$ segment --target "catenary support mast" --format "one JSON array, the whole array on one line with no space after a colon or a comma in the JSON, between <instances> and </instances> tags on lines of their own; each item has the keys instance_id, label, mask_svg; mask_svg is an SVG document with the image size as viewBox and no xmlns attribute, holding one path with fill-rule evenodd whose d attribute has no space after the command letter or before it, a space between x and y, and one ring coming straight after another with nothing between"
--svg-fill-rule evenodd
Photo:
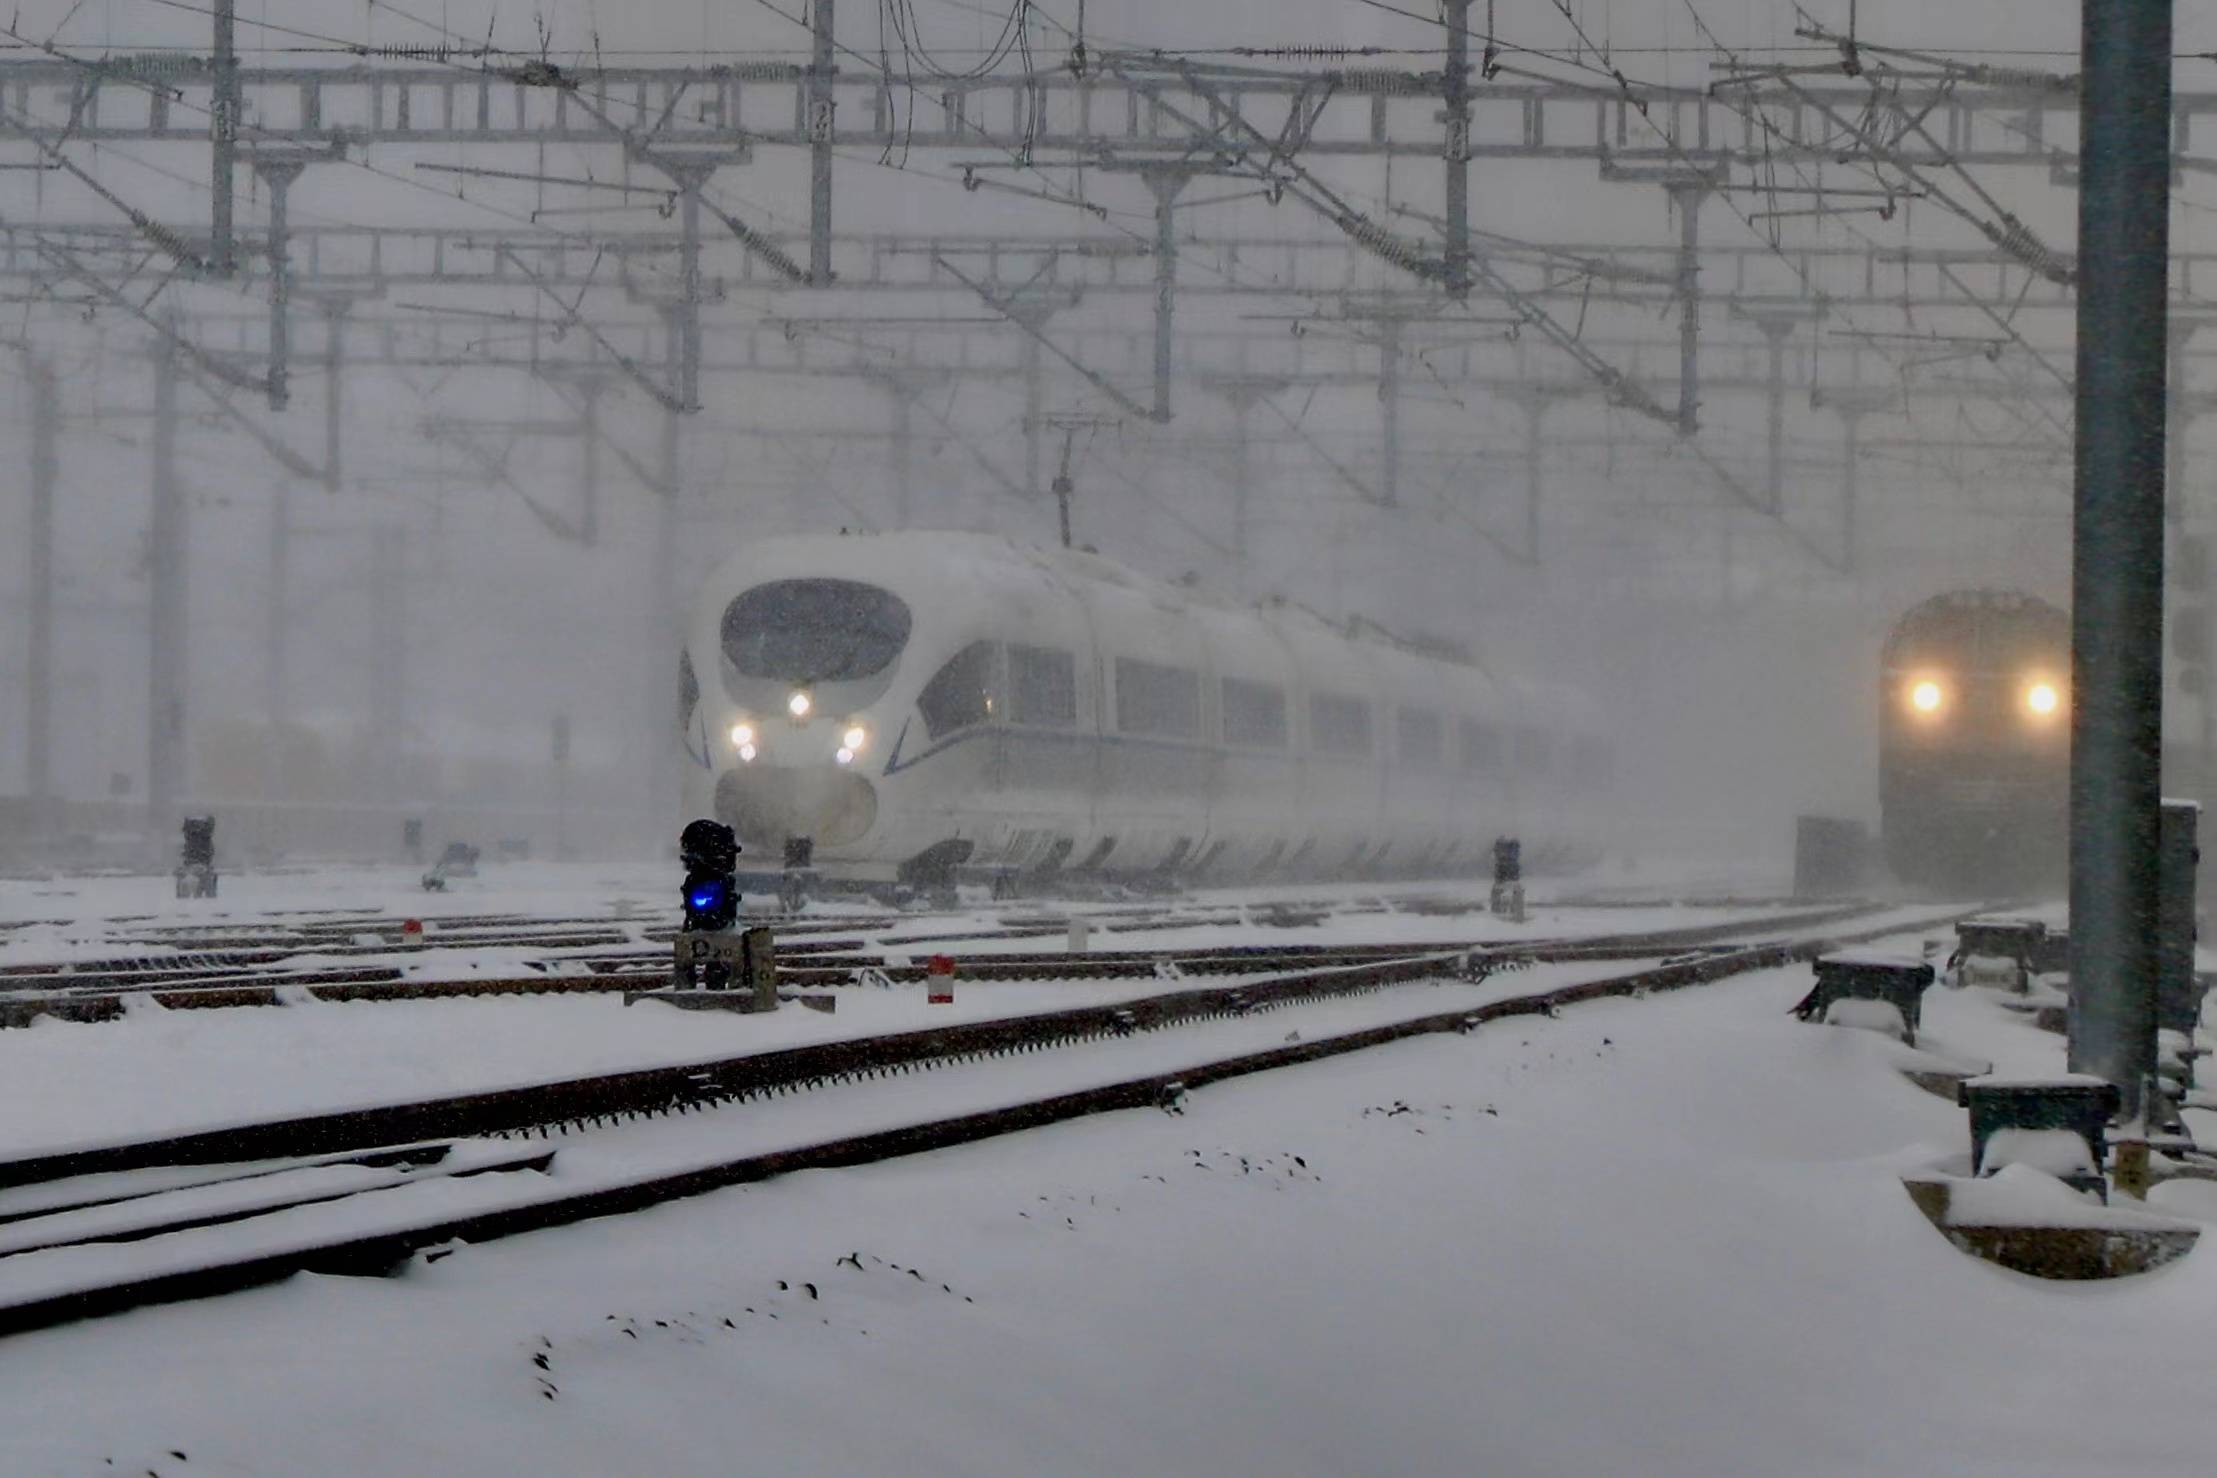
<instances>
[{"instance_id":1,"label":"catenary support mast","mask_svg":"<svg viewBox=\"0 0 2217 1478\"><path fill-rule=\"evenodd\" d=\"M2170 157L2172 5L2169 0L2086 0L2083 11L2082 152L2079 228L2071 796L2071 970L2074 998L2070 1067L2107 1078L2122 1090L2128 1118L2139 1111L2143 1081L2153 1070L2159 864L2166 377L2166 300Z\"/></svg>"}]
</instances>

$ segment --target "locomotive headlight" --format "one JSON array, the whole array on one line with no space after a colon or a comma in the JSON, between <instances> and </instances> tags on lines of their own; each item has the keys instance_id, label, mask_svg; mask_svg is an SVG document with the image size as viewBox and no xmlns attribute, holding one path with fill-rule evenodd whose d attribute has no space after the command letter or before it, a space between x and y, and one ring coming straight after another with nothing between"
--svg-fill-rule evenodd
<instances>
[{"instance_id":1,"label":"locomotive headlight","mask_svg":"<svg viewBox=\"0 0 2217 1478\"><path fill-rule=\"evenodd\" d=\"M2039 681L2034 683L2026 690L2025 700L2028 710L2039 717L2053 714L2059 706L2059 693L2051 683Z\"/></svg>"},{"instance_id":2,"label":"locomotive headlight","mask_svg":"<svg viewBox=\"0 0 2217 1478\"><path fill-rule=\"evenodd\" d=\"M753 725L743 722L733 724L728 734L734 747L744 749L752 746L756 737Z\"/></svg>"},{"instance_id":3,"label":"locomotive headlight","mask_svg":"<svg viewBox=\"0 0 2217 1478\"><path fill-rule=\"evenodd\" d=\"M1936 712L1941 706L1944 695L1939 682L1929 679L1916 682L1909 691L1910 705L1919 712L1928 713Z\"/></svg>"},{"instance_id":4,"label":"locomotive headlight","mask_svg":"<svg viewBox=\"0 0 2217 1478\"><path fill-rule=\"evenodd\" d=\"M751 743L745 743L740 746L738 751L741 762L750 763L756 758L758 752L756 746Z\"/></svg>"},{"instance_id":5,"label":"locomotive headlight","mask_svg":"<svg viewBox=\"0 0 2217 1478\"><path fill-rule=\"evenodd\" d=\"M789 713L796 719L805 719L812 709L812 699L806 691L794 691L788 699L787 706Z\"/></svg>"},{"instance_id":6,"label":"locomotive headlight","mask_svg":"<svg viewBox=\"0 0 2217 1478\"><path fill-rule=\"evenodd\" d=\"M842 745L845 750L858 754L865 746L868 737L866 729L860 724L849 726L842 737Z\"/></svg>"},{"instance_id":7,"label":"locomotive headlight","mask_svg":"<svg viewBox=\"0 0 2217 1478\"><path fill-rule=\"evenodd\" d=\"M850 765L855 757L855 751L849 747L843 747L835 752L835 762L842 766Z\"/></svg>"}]
</instances>

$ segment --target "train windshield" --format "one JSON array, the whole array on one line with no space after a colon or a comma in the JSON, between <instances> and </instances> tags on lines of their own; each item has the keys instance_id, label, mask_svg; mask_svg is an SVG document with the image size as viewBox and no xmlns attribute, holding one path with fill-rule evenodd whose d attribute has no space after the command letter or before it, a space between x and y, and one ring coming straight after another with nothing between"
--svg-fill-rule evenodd
<instances>
[{"instance_id":1,"label":"train windshield","mask_svg":"<svg viewBox=\"0 0 2217 1478\"><path fill-rule=\"evenodd\" d=\"M740 676L804 684L868 678L888 668L904 648L913 626L910 610L900 598L876 586L848 580L821 578L774 581L747 590L729 604L721 621L724 657Z\"/></svg>"}]
</instances>

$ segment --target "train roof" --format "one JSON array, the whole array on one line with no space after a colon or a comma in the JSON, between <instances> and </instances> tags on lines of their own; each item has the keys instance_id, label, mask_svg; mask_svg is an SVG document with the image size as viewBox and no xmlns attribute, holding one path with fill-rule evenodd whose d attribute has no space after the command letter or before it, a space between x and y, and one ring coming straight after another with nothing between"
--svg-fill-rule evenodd
<instances>
[{"instance_id":1,"label":"train roof","mask_svg":"<svg viewBox=\"0 0 2217 1478\"><path fill-rule=\"evenodd\" d=\"M1928 598L1905 612L1893 625L1886 640L1887 651L1918 642L1963 640L1980 632L2014 632L2048 637L2069 632L2069 614L2045 599L2025 592L1995 589L1949 591Z\"/></svg>"},{"instance_id":2,"label":"train roof","mask_svg":"<svg viewBox=\"0 0 2217 1478\"><path fill-rule=\"evenodd\" d=\"M1986 616L2068 619L2061 608L2038 596L2019 591L2000 589L1968 589L1940 593L1926 599L1904 613L1896 624L1898 630L1927 620Z\"/></svg>"},{"instance_id":3,"label":"train roof","mask_svg":"<svg viewBox=\"0 0 2217 1478\"><path fill-rule=\"evenodd\" d=\"M1405 638L1363 617L1342 626L1297 603L1276 600L1234 604L1184 585L1152 578L1090 550L1038 546L1001 535L948 531L903 531L775 536L750 542L720 566L710 583L734 594L739 584L812 573L873 581L913 602L963 591L978 594L1024 581L1024 571L1058 584L1091 583L1129 591L1169 613L1244 617L1345 642L1359 643L1420 661L1448 663L1503 682L1467 654L1444 643Z\"/></svg>"}]
</instances>

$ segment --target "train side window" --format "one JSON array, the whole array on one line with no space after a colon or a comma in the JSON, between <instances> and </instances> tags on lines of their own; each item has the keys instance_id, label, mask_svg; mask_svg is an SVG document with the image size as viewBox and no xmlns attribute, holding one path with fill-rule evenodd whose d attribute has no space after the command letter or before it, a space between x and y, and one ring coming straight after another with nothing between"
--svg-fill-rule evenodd
<instances>
[{"instance_id":1,"label":"train side window","mask_svg":"<svg viewBox=\"0 0 2217 1478\"><path fill-rule=\"evenodd\" d=\"M1458 736L1463 773L1471 775L1494 776L1501 774L1503 755L1502 735L1498 727L1471 719L1461 719L1458 726Z\"/></svg>"},{"instance_id":2,"label":"train side window","mask_svg":"<svg viewBox=\"0 0 2217 1478\"><path fill-rule=\"evenodd\" d=\"M1284 750L1288 746L1289 732L1285 690L1279 686L1226 676L1221 683L1221 709L1223 737L1228 745Z\"/></svg>"},{"instance_id":3,"label":"train side window","mask_svg":"<svg viewBox=\"0 0 2217 1478\"><path fill-rule=\"evenodd\" d=\"M1070 651L1011 643L1008 647L1010 718L1011 723L1060 728L1074 727L1077 721L1077 689L1075 659Z\"/></svg>"},{"instance_id":4,"label":"train side window","mask_svg":"<svg viewBox=\"0 0 2217 1478\"><path fill-rule=\"evenodd\" d=\"M1333 694L1312 694L1310 706L1310 737L1312 749L1317 753L1346 756L1368 756L1372 750L1371 713L1369 705L1363 699Z\"/></svg>"},{"instance_id":5,"label":"train side window","mask_svg":"<svg viewBox=\"0 0 2217 1478\"><path fill-rule=\"evenodd\" d=\"M1192 739L1200 735L1200 685L1197 671L1119 657L1115 662L1117 729L1128 734Z\"/></svg>"},{"instance_id":6,"label":"train side window","mask_svg":"<svg viewBox=\"0 0 2217 1478\"><path fill-rule=\"evenodd\" d=\"M1396 720L1399 743L1399 762L1406 766L1427 769L1438 769L1442 762L1444 747L1444 727L1442 717L1433 710L1405 706L1398 709Z\"/></svg>"},{"instance_id":7,"label":"train side window","mask_svg":"<svg viewBox=\"0 0 2217 1478\"><path fill-rule=\"evenodd\" d=\"M998 648L995 643L980 641L963 648L927 682L916 700L930 736L934 739L993 720L997 707Z\"/></svg>"}]
</instances>

